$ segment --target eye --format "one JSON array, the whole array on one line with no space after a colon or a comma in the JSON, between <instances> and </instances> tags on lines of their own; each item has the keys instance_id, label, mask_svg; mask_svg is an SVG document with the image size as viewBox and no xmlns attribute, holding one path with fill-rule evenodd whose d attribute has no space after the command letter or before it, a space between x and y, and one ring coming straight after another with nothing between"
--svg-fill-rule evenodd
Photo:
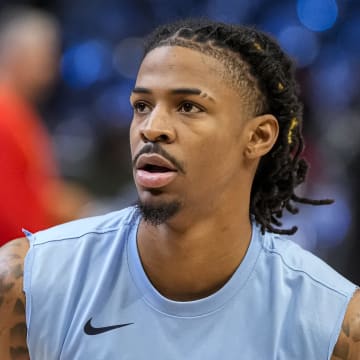
<instances>
[{"instance_id":1,"label":"eye","mask_svg":"<svg viewBox=\"0 0 360 360\"><path fill-rule=\"evenodd\" d=\"M150 107L147 103L139 101L135 103L134 103L133 107L136 113L138 113L145 114L150 112Z\"/></svg>"},{"instance_id":2,"label":"eye","mask_svg":"<svg viewBox=\"0 0 360 360\"><path fill-rule=\"evenodd\" d=\"M194 104L190 102L184 102L180 105L179 110L180 112L187 113L198 113L204 111L198 107Z\"/></svg>"}]
</instances>

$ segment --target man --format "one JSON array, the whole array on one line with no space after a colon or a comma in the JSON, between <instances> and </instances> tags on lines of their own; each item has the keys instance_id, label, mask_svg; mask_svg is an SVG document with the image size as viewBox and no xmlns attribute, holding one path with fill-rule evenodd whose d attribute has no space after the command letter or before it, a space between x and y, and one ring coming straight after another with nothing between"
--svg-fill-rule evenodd
<instances>
[{"instance_id":1,"label":"man","mask_svg":"<svg viewBox=\"0 0 360 360\"><path fill-rule=\"evenodd\" d=\"M60 52L60 33L58 23L47 13L27 7L17 7L4 10L0 18L0 161L1 165L0 188L0 245L22 235L22 227L35 231L78 217L86 197L75 187L63 182L60 178L57 164L49 135L37 112L36 105L48 92L57 75Z\"/></svg>"},{"instance_id":2,"label":"man","mask_svg":"<svg viewBox=\"0 0 360 360\"><path fill-rule=\"evenodd\" d=\"M256 30L207 21L189 20L159 28L150 36L131 98L134 113L130 135L135 180L139 197L139 206L98 217L77 221L35 234L27 234L31 249L26 239L15 240L1 250L1 267L0 348L4 359L26 358L27 351L33 359L269 359L360 359L360 296L355 286L318 259L279 234L291 234L297 229L282 229L278 219L285 209L295 214L294 202L325 203L297 198L293 189L304 181L307 166L302 158L301 112L291 63L273 40Z\"/></svg>"}]
</instances>

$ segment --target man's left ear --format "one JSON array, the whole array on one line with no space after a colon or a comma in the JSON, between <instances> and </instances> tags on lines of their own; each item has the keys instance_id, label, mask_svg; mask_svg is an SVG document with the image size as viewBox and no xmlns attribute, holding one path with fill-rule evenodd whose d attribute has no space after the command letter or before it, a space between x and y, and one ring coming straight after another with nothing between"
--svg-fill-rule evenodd
<instances>
[{"instance_id":1,"label":"man's left ear","mask_svg":"<svg viewBox=\"0 0 360 360\"><path fill-rule=\"evenodd\" d=\"M254 159L259 158L263 156L270 151L275 143L279 133L279 125L277 119L273 115L269 114L265 114L254 118L249 121L246 127L247 132L248 136L247 139L248 141L245 147L245 156L249 159Z\"/></svg>"}]
</instances>

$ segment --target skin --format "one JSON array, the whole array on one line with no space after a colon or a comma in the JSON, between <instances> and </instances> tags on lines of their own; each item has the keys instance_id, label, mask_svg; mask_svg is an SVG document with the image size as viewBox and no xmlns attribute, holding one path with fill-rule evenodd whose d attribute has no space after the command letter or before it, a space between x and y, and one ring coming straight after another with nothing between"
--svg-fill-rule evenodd
<instances>
[{"instance_id":1,"label":"skin","mask_svg":"<svg viewBox=\"0 0 360 360\"><path fill-rule=\"evenodd\" d=\"M360 360L360 292L358 290L350 302L344 319L339 337L331 358L331 360Z\"/></svg>"},{"instance_id":2,"label":"skin","mask_svg":"<svg viewBox=\"0 0 360 360\"><path fill-rule=\"evenodd\" d=\"M163 47L151 51L143 61L131 99L135 111L130 134L132 158L149 142L158 142L174 158L183 165L184 173L179 174L174 181L155 192L137 185L140 200L154 205L176 201L181 203L180 211L168 221L155 227L141 221L138 233L138 247L144 268L155 287L166 297L179 301L193 300L209 295L223 286L241 262L249 245L251 234L249 215L249 197L252 181L260 158L272 148L278 134L278 123L272 115L254 117L248 112L240 94L229 87L222 79L225 70L222 64L193 50L177 47ZM22 291L22 262L28 246L24 238L10 243L0 250L0 354L6 354L4 360L27 359L24 328L25 318L23 305L25 300ZM351 360L360 359L360 293L356 293L350 303L345 316L340 336L335 348L332 360L346 359ZM182 89L200 89L198 93L186 91Z\"/></svg>"},{"instance_id":3,"label":"skin","mask_svg":"<svg viewBox=\"0 0 360 360\"><path fill-rule=\"evenodd\" d=\"M22 288L23 284L23 263L24 257L28 249L28 240L23 238L12 241L0 248L0 352L2 360L25 360L29 358L26 342L25 298Z\"/></svg>"}]
</instances>

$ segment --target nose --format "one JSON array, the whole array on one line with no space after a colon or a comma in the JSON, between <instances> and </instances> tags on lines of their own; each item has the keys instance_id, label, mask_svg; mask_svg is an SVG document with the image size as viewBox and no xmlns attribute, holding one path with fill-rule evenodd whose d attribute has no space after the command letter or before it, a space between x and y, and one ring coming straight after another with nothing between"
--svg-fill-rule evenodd
<instances>
[{"instance_id":1,"label":"nose","mask_svg":"<svg viewBox=\"0 0 360 360\"><path fill-rule=\"evenodd\" d=\"M145 123L143 128L141 128L140 132L141 138L145 143L150 142L154 142L171 143L175 140L176 136L175 130L171 124L170 115L166 112L154 109Z\"/></svg>"}]
</instances>

